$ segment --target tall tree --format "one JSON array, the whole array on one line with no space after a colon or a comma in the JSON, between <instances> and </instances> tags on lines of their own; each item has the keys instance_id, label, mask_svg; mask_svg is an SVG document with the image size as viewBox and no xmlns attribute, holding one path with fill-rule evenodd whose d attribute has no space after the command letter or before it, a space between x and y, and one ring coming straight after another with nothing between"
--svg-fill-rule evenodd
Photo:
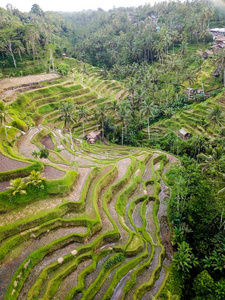
<instances>
[{"instance_id":1,"label":"tall tree","mask_svg":"<svg viewBox=\"0 0 225 300\"><path fill-rule=\"evenodd\" d=\"M79 120L83 121L82 122L83 134L83 139L84 137L84 122L86 121L88 113L88 110L86 106L81 106L79 110L78 109L78 114Z\"/></svg>"},{"instance_id":2,"label":"tall tree","mask_svg":"<svg viewBox=\"0 0 225 300\"><path fill-rule=\"evenodd\" d=\"M218 65L219 69L223 71L224 86L225 88L225 50L223 49L221 49L218 53L217 51L216 57L216 61Z\"/></svg>"},{"instance_id":3,"label":"tall tree","mask_svg":"<svg viewBox=\"0 0 225 300\"><path fill-rule=\"evenodd\" d=\"M17 33L12 28L8 28L3 31L0 32L0 50L7 53L8 54L10 54L13 60L14 67L17 68L16 60L14 54L14 45L17 40Z\"/></svg>"},{"instance_id":4,"label":"tall tree","mask_svg":"<svg viewBox=\"0 0 225 300\"><path fill-rule=\"evenodd\" d=\"M209 111L207 115L207 117L208 121L209 121L207 125L208 125L212 124L213 126L214 131L217 126L221 127L224 122L224 115L220 106L218 105L217 105Z\"/></svg>"},{"instance_id":5,"label":"tall tree","mask_svg":"<svg viewBox=\"0 0 225 300\"><path fill-rule=\"evenodd\" d=\"M150 98L148 98L144 100L141 106L141 111L140 109L141 115L142 115L147 118L148 130L148 138L150 141L150 129L149 120L150 116L153 116L153 113L155 110L156 109L154 104Z\"/></svg>"},{"instance_id":6,"label":"tall tree","mask_svg":"<svg viewBox=\"0 0 225 300\"><path fill-rule=\"evenodd\" d=\"M64 121L64 129L67 125L71 125L69 124L73 123L73 117L74 109L73 105L68 102L66 103L65 103L60 107L59 108L60 115L59 119Z\"/></svg>"},{"instance_id":7,"label":"tall tree","mask_svg":"<svg viewBox=\"0 0 225 300\"><path fill-rule=\"evenodd\" d=\"M126 127L128 119L129 119L130 115L130 109L128 107L122 106L121 106L118 112L118 117L122 124L121 127L122 125L122 146L124 143L124 127Z\"/></svg>"},{"instance_id":8,"label":"tall tree","mask_svg":"<svg viewBox=\"0 0 225 300\"><path fill-rule=\"evenodd\" d=\"M106 104L102 103L104 104L98 104L97 107L96 114L97 120L101 123L102 131L102 138L104 138L104 122L106 118L107 112L107 108Z\"/></svg>"}]
</instances>

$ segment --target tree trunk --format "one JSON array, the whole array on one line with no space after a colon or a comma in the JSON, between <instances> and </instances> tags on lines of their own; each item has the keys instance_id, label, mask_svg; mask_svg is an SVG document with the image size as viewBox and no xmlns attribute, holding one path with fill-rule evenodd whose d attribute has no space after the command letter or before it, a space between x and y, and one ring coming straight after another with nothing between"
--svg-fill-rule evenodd
<instances>
[{"instance_id":1,"label":"tree trunk","mask_svg":"<svg viewBox=\"0 0 225 300\"><path fill-rule=\"evenodd\" d=\"M73 151L75 151L73 146L73 142L71 130L69 127L70 136L71 142L71 147Z\"/></svg>"},{"instance_id":2,"label":"tree trunk","mask_svg":"<svg viewBox=\"0 0 225 300\"><path fill-rule=\"evenodd\" d=\"M11 41L9 41L8 44L10 52L11 55L13 59L14 67L17 68L15 57L14 57L12 49Z\"/></svg>"},{"instance_id":3,"label":"tree trunk","mask_svg":"<svg viewBox=\"0 0 225 300\"><path fill-rule=\"evenodd\" d=\"M102 119L102 137L104 140L104 121Z\"/></svg>"},{"instance_id":4,"label":"tree trunk","mask_svg":"<svg viewBox=\"0 0 225 300\"><path fill-rule=\"evenodd\" d=\"M150 132L149 119L149 115L148 118L148 137L150 141Z\"/></svg>"},{"instance_id":5,"label":"tree trunk","mask_svg":"<svg viewBox=\"0 0 225 300\"><path fill-rule=\"evenodd\" d=\"M123 144L123 123L122 125L122 146Z\"/></svg>"},{"instance_id":6,"label":"tree trunk","mask_svg":"<svg viewBox=\"0 0 225 300\"><path fill-rule=\"evenodd\" d=\"M7 129L5 124L4 128L5 126L5 132L7 140L8 140Z\"/></svg>"},{"instance_id":7,"label":"tree trunk","mask_svg":"<svg viewBox=\"0 0 225 300\"><path fill-rule=\"evenodd\" d=\"M84 138L84 122L82 120L83 133L83 140Z\"/></svg>"},{"instance_id":8,"label":"tree trunk","mask_svg":"<svg viewBox=\"0 0 225 300\"><path fill-rule=\"evenodd\" d=\"M150 52L151 58L151 64L153 61L153 53L151 48Z\"/></svg>"},{"instance_id":9,"label":"tree trunk","mask_svg":"<svg viewBox=\"0 0 225 300\"><path fill-rule=\"evenodd\" d=\"M224 67L224 88L225 86L225 65Z\"/></svg>"}]
</instances>

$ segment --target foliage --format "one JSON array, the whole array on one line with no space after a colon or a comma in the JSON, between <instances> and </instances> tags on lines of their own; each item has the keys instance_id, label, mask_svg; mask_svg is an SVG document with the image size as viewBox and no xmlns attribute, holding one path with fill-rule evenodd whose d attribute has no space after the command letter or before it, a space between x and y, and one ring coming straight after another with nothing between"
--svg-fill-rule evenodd
<instances>
[{"instance_id":1,"label":"foliage","mask_svg":"<svg viewBox=\"0 0 225 300\"><path fill-rule=\"evenodd\" d=\"M192 250L189 246L184 240L181 244L178 244L178 252L175 253L173 260L178 271L182 270L182 274L189 273L192 267L197 265L197 261L193 254L192 255Z\"/></svg>"},{"instance_id":2,"label":"foliage","mask_svg":"<svg viewBox=\"0 0 225 300\"><path fill-rule=\"evenodd\" d=\"M64 76L67 75L68 75L69 71L69 66L67 64L63 63L62 63L57 66L57 70L60 74Z\"/></svg>"},{"instance_id":3,"label":"foliage","mask_svg":"<svg viewBox=\"0 0 225 300\"><path fill-rule=\"evenodd\" d=\"M46 148L44 148L40 150L40 158L48 158L49 154L49 150Z\"/></svg>"},{"instance_id":4,"label":"foliage","mask_svg":"<svg viewBox=\"0 0 225 300\"><path fill-rule=\"evenodd\" d=\"M39 151L34 150L31 154L36 158L38 157L43 158L48 158L49 154L49 150L46 148L44 148Z\"/></svg>"},{"instance_id":5,"label":"foliage","mask_svg":"<svg viewBox=\"0 0 225 300\"><path fill-rule=\"evenodd\" d=\"M10 180L10 187L8 187L12 190L12 194L14 197L17 193L23 195L21 194L26 194L26 189L25 191L26 185L24 179L25 178L17 178L13 180Z\"/></svg>"},{"instance_id":6,"label":"foliage","mask_svg":"<svg viewBox=\"0 0 225 300\"><path fill-rule=\"evenodd\" d=\"M120 253L120 254L116 256L112 259L107 261L105 265L104 266L105 270L107 270L111 268L113 266L119 262L122 262L125 258L125 256L124 255Z\"/></svg>"},{"instance_id":7,"label":"foliage","mask_svg":"<svg viewBox=\"0 0 225 300\"><path fill-rule=\"evenodd\" d=\"M194 290L197 296L202 296L202 297L206 296L212 292L214 286L214 282L213 278L209 275L208 271L204 270L199 274L198 275L195 279L193 285Z\"/></svg>"}]
</instances>

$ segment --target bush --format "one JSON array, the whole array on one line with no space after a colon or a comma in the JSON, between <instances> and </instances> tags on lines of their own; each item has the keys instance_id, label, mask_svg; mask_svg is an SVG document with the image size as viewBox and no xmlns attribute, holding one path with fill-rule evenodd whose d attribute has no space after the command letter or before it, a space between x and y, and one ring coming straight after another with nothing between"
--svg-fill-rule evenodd
<instances>
[{"instance_id":1,"label":"bush","mask_svg":"<svg viewBox=\"0 0 225 300\"><path fill-rule=\"evenodd\" d=\"M214 282L213 278L209 275L208 271L205 270L199 274L195 279L193 284L193 288L197 296L206 296L212 292L214 286Z\"/></svg>"},{"instance_id":2,"label":"bush","mask_svg":"<svg viewBox=\"0 0 225 300\"><path fill-rule=\"evenodd\" d=\"M61 75L67 75L69 72L69 66L64 63L62 63L58 65L57 70Z\"/></svg>"},{"instance_id":3,"label":"bush","mask_svg":"<svg viewBox=\"0 0 225 300\"><path fill-rule=\"evenodd\" d=\"M46 148L42 149L40 151L40 158L48 158L49 154L49 150Z\"/></svg>"}]
</instances>

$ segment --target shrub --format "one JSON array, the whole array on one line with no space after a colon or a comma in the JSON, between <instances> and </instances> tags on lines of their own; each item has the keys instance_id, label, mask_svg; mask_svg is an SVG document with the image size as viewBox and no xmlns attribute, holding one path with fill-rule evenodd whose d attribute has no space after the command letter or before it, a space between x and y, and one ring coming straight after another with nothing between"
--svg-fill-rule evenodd
<instances>
[{"instance_id":1,"label":"shrub","mask_svg":"<svg viewBox=\"0 0 225 300\"><path fill-rule=\"evenodd\" d=\"M69 72L69 66L64 63L62 63L58 65L57 70L61 75L67 75Z\"/></svg>"},{"instance_id":2,"label":"shrub","mask_svg":"<svg viewBox=\"0 0 225 300\"><path fill-rule=\"evenodd\" d=\"M212 292L214 284L214 280L213 279L209 274L207 270L205 270L199 274L195 279L193 284L193 288L197 296L206 296L210 293Z\"/></svg>"},{"instance_id":3,"label":"shrub","mask_svg":"<svg viewBox=\"0 0 225 300\"><path fill-rule=\"evenodd\" d=\"M49 154L49 150L46 148L42 149L41 148L40 154L40 158L48 158Z\"/></svg>"}]
</instances>

